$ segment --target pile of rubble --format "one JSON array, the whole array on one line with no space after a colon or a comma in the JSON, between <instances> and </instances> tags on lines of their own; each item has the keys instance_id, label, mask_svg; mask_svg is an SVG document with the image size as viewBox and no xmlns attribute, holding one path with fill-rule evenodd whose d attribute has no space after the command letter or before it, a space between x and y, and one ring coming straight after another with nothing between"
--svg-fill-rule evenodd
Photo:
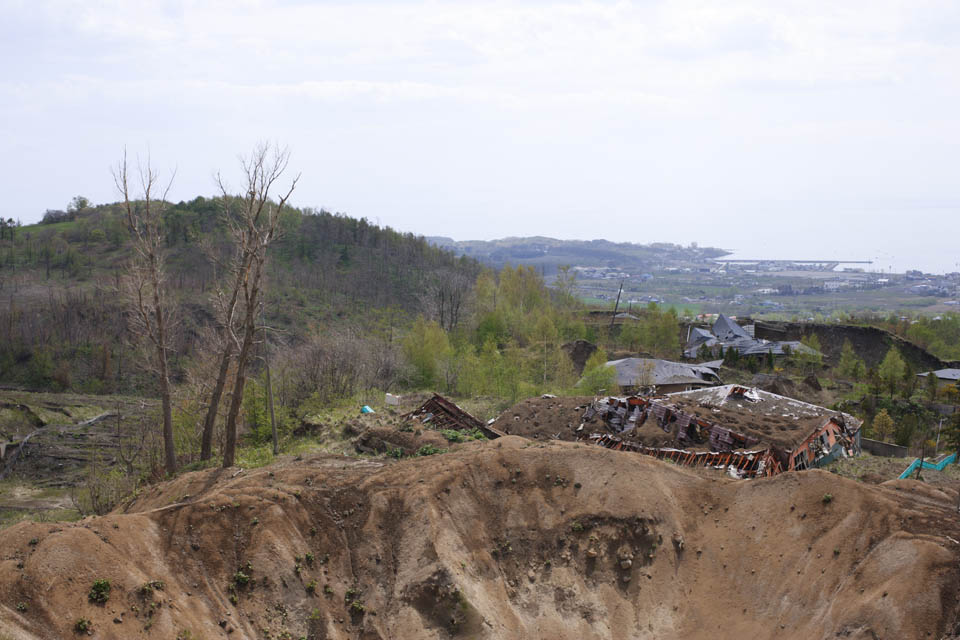
<instances>
[{"instance_id":1,"label":"pile of rubble","mask_svg":"<svg viewBox=\"0 0 960 640\"><path fill-rule=\"evenodd\" d=\"M627 397L599 399L587 407L577 431L583 439L585 425L599 417L608 433L589 433L590 441L609 448L632 450L661 458L667 458L684 465L728 467L738 477L774 475L783 471L819 467L839 457L858 455L860 451L860 421L852 416L756 389L735 385L677 393L658 398ZM683 449L627 440L643 425L651 420Z\"/></svg>"}]
</instances>

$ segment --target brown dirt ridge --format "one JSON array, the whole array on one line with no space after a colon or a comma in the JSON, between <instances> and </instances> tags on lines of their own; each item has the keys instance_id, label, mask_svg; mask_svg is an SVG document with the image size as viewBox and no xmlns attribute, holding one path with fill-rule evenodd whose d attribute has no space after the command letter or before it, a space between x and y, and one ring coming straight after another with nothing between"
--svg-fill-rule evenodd
<instances>
[{"instance_id":1,"label":"brown dirt ridge","mask_svg":"<svg viewBox=\"0 0 960 640\"><path fill-rule=\"evenodd\" d=\"M76 621L89 620L94 638L363 639L519 638L566 639L868 638L897 639L939 638L954 633L958 618L958 521L952 507L957 495L906 480L872 487L816 470L745 482L709 477L644 456L577 443L508 437L464 444L451 453L399 461L314 455L244 472L236 469L192 472L148 490L116 513L75 523L22 523L0 532L0 639L23 640L74 638ZM94 582L110 580L109 600L100 605L88 599Z\"/></svg>"}]
</instances>

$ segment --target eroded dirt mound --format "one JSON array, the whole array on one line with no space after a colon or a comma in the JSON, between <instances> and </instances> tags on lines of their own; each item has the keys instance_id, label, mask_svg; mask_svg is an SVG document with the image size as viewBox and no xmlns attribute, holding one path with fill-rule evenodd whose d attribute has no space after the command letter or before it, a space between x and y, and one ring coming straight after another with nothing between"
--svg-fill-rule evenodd
<instances>
[{"instance_id":1,"label":"eroded dirt mound","mask_svg":"<svg viewBox=\"0 0 960 640\"><path fill-rule=\"evenodd\" d=\"M436 431L417 429L413 431L401 431L395 428L385 427L372 427L360 434L354 441L354 445L357 450L364 453L377 454L381 453L408 456L414 455L424 447L428 446L438 449L448 449L451 445L443 435Z\"/></svg>"},{"instance_id":2,"label":"eroded dirt mound","mask_svg":"<svg viewBox=\"0 0 960 640\"><path fill-rule=\"evenodd\" d=\"M21 524L0 533L0 635L19 640L73 637L75 621L87 619L97 638L149 637L362 639L427 638L659 639L776 638L937 638L954 631L957 607L958 557L958 521L944 497L929 491L920 502L901 486L869 487L819 471L783 474L769 479L737 482L701 476L643 456L581 444L508 438L466 444L455 452L399 462L317 456L242 473L235 469L194 472L146 491L123 512L70 524ZM95 580L110 580L109 599L101 606L87 599Z\"/></svg>"}]
</instances>

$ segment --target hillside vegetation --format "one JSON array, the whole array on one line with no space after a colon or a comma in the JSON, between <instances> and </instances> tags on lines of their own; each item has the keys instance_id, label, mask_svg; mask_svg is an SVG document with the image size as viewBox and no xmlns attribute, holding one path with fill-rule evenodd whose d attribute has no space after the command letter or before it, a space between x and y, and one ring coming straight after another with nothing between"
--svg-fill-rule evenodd
<instances>
[{"instance_id":1,"label":"hillside vegetation","mask_svg":"<svg viewBox=\"0 0 960 640\"><path fill-rule=\"evenodd\" d=\"M129 263L130 249L121 204L107 204L47 218L62 221L17 228L0 240L0 382L23 384L40 390L75 390L93 392L149 392L149 384L130 363L131 355L125 340L128 324L119 286ZM301 344L318 331L347 324L369 330L395 327L407 318L428 309L436 292L472 282L480 269L476 263L431 246L421 238L373 225L366 220L310 209L286 209L281 224L283 233L270 251L265 322L278 330L270 338L282 344ZM221 277L216 260L225 258L227 240L222 201L200 197L169 207L163 229L167 261L167 279L177 305L177 326L173 351L177 378L183 380L190 360L212 322L212 294Z\"/></svg>"}]
</instances>

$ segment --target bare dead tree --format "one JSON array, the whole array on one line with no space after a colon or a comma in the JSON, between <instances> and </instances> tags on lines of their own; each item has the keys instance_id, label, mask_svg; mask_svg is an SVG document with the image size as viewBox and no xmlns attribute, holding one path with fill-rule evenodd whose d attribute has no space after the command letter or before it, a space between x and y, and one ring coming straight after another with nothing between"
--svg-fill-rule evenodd
<instances>
[{"instance_id":1,"label":"bare dead tree","mask_svg":"<svg viewBox=\"0 0 960 640\"><path fill-rule=\"evenodd\" d=\"M217 287L214 292L214 300L219 322L218 331L220 342L220 351L218 373L212 389L202 430L201 443L201 460L209 460L212 456L212 440L221 401L234 351L235 342L233 338L237 307L243 283L249 272L250 253L243 251L238 245L236 257L228 266L228 271L232 277L230 286L225 290L221 287ZM225 216L230 220L229 199L224 191Z\"/></svg>"},{"instance_id":2,"label":"bare dead tree","mask_svg":"<svg viewBox=\"0 0 960 640\"><path fill-rule=\"evenodd\" d=\"M174 448L168 356L171 320L169 303L166 296L165 263L162 228L168 193L173 181L173 175L164 188L159 182L159 173L153 169L148 158L145 166L138 164L135 180L139 182L139 196L132 196L126 150L123 157L113 172L115 185L123 197L126 224L132 241L133 259L127 278L127 291L133 329L150 345L153 360L147 364L155 373L161 394L165 467L168 474L176 472L176 456Z\"/></svg>"},{"instance_id":3,"label":"bare dead tree","mask_svg":"<svg viewBox=\"0 0 960 640\"><path fill-rule=\"evenodd\" d=\"M299 174L292 180L288 190L276 201L270 200L270 191L286 170L289 159L289 151L268 144L260 144L249 157L241 160L245 183L245 193L237 198L241 203L240 211L234 215L228 208L227 217L235 246L235 256L233 262L234 290L225 297L232 300L231 314L224 318L223 326L233 344L225 348L223 357L236 359L233 386L226 420L223 467L234 465L237 435L237 420L241 406L247 368L258 329L256 321L257 310L263 291L263 278L268 248L277 236L280 216L299 179ZM224 203L228 205L232 198L222 179L217 176ZM236 355L227 355L228 348Z\"/></svg>"}]
</instances>

